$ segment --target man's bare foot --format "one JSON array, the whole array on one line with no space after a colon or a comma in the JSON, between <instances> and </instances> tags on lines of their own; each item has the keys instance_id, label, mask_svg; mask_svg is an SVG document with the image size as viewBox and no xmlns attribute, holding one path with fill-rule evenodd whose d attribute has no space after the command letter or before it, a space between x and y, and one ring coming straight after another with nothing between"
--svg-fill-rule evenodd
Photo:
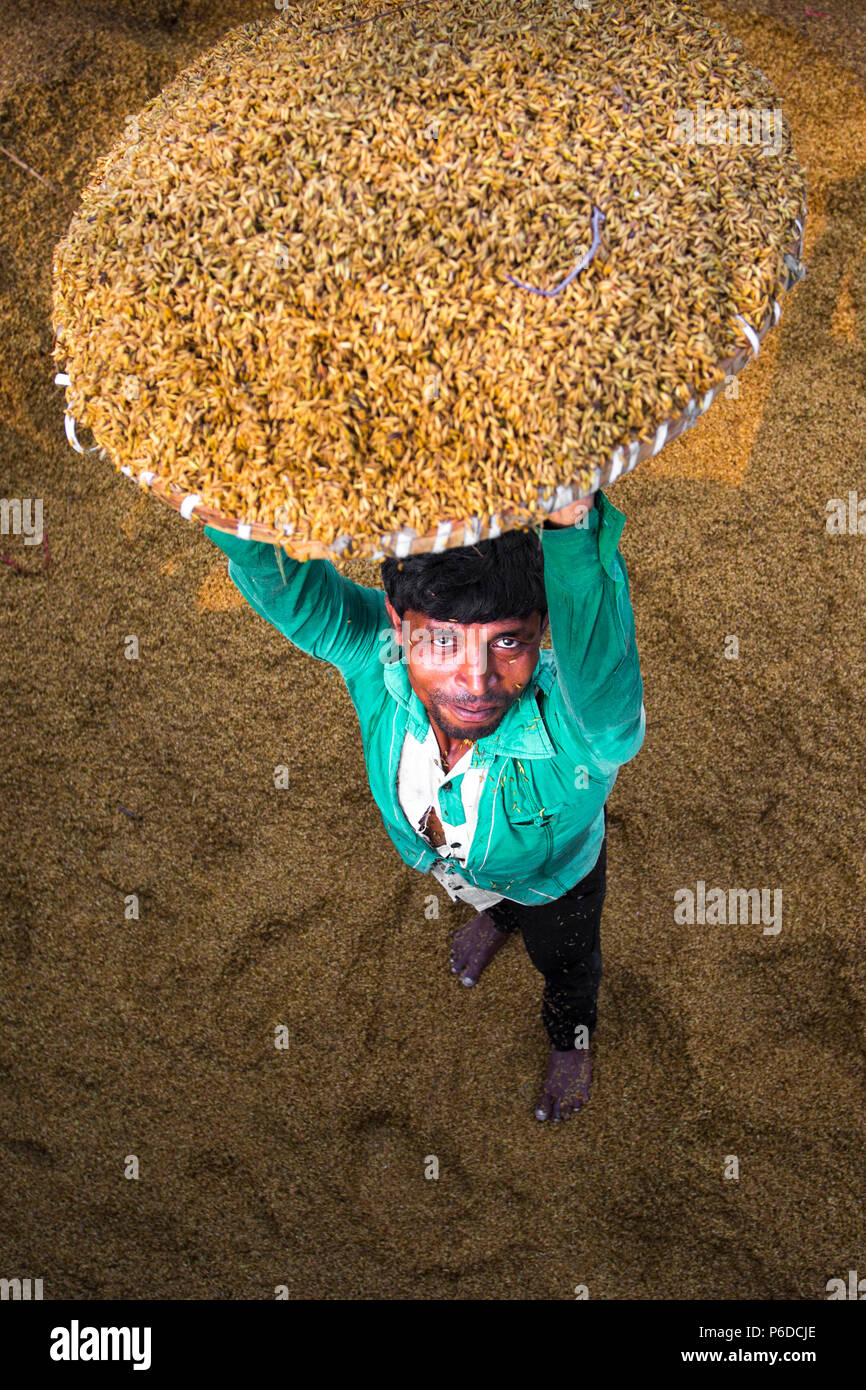
<instances>
[{"instance_id":1,"label":"man's bare foot","mask_svg":"<svg viewBox=\"0 0 866 1390\"><path fill-rule=\"evenodd\" d=\"M540 1120L551 1118L556 1123L581 1109L588 1101L592 1076L591 1062L589 1049L572 1049L568 1051L561 1051L551 1048L546 1076L544 1080L542 1094L535 1108L535 1115Z\"/></svg>"},{"instance_id":2,"label":"man's bare foot","mask_svg":"<svg viewBox=\"0 0 866 1390\"><path fill-rule=\"evenodd\" d=\"M452 974L460 975L461 982L468 987L476 984L486 966L508 939L509 933L499 932L486 912L480 912L468 923L453 933L450 960Z\"/></svg>"}]
</instances>

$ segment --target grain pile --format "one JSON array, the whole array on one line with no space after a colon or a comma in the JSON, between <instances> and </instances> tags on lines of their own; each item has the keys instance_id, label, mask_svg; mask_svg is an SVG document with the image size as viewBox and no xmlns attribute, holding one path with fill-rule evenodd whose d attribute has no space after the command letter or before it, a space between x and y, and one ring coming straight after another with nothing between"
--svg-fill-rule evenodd
<instances>
[{"instance_id":1,"label":"grain pile","mask_svg":"<svg viewBox=\"0 0 866 1390\"><path fill-rule=\"evenodd\" d=\"M403 527L402 554L445 518L475 521L447 543L496 532L498 517L527 521L573 483L576 496L628 470L695 419L778 317L777 295L799 277L806 189L784 120L778 153L760 143L684 141L681 114L707 108L761 113L781 106L767 80L742 59L741 45L689 3L638 0L550 6L547 0L435 0L386 11L366 2L306 4L230 33L143 109L99 163L54 261L55 361L68 378L67 409L123 471L201 519L242 524L242 534L291 538L286 547L303 559L310 541L342 554L382 554Z\"/></svg>"}]
</instances>

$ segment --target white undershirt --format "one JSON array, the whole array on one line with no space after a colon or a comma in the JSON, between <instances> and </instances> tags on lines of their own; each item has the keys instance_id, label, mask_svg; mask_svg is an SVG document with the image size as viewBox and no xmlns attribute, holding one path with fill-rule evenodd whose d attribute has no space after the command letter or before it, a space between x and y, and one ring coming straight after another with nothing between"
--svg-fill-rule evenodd
<instances>
[{"instance_id":1,"label":"white undershirt","mask_svg":"<svg viewBox=\"0 0 866 1390\"><path fill-rule=\"evenodd\" d=\"M426 814L432 807L440 819L446 844L434 848L440 859L451 859L465 866L477 823L479 800L487 768L469 768L473 750L472 744L448 773L443 770L439 745L431 725L424 740L420 741L407 730L400 756L397 788L400 805L411 825L426 840L420 829ZM448 866L437 864L430 870L452 899L468 902L480 911L502 900L504 895L481 889L466 879L453 864ZM465 823L455 826L442 819L438 799L439 788L462 773L461 793Z\"/></svg>"}]
</instances>

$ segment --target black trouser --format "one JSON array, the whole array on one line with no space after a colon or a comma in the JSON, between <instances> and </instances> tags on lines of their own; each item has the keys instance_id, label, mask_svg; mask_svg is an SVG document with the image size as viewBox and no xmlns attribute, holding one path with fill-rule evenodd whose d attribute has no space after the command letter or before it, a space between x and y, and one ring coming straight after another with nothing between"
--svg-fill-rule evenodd
<instances>
[{"instance_id":1,"label":"black trouser","mask_svg":"<svg viewBox=\"0 0 866 1390\"><path fill-rule=\"evenodd\" d=\"M561 1052L575 1048L575 1028L585 1025L591 1038L597 1022L597 1000L602 971L600 928L602 908L606 893L607 810L604 806L605 835L595 867L567 893L547 904L532 907L506 899L484 910L499 930L510 933L520 929L530 959L544 977L542 1020L552 1046Z\"/></svg>"}]
</instances>

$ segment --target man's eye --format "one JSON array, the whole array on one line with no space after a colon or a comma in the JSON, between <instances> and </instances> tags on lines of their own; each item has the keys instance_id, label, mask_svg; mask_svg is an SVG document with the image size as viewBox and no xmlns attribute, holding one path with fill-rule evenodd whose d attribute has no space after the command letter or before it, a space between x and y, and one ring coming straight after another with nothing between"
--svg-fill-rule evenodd
<instances>
[{"instance_id":1,"label":"man's eye","mask_svg":"<svg viewBox=\"0 0 866 1390\"><path fill-rule=\"evenodd\" d=\"M454 641L453 635L446 633L434 633L433 638L434 644L438 638L443 638L443 644L452 645ZM495 639L496 643L505 642L514 644L505 648L505 650L513 650L514 647L522 644L518 640L511 637L503 637L499 639Z\"/></svg>"}]
</instances>

